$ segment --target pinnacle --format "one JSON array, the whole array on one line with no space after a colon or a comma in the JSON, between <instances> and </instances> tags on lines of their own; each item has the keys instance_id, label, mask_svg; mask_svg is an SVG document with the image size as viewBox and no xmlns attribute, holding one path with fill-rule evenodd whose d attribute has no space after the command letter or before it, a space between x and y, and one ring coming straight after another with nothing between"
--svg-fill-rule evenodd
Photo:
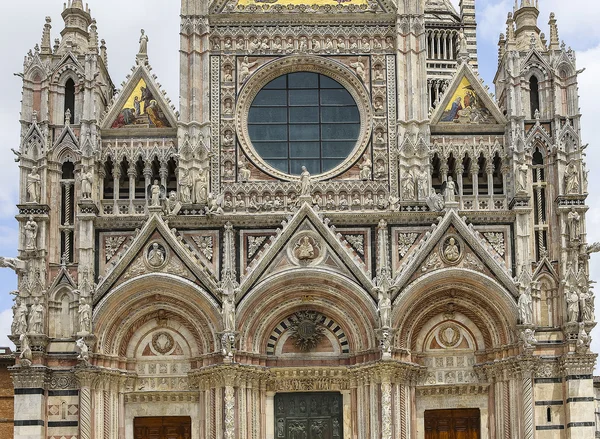
<instances>
[{"instance_id":1,"label":"pinnacle","mask_svg":"<svg viewBox=\"0 0 600 439\"><path fill-rule=\"evenodd\" d=\"M83 10L84 10L83 4L82 0L73 0L71 6L69 7L73 8L77 8Z\"/></svg>"}]
</instances>

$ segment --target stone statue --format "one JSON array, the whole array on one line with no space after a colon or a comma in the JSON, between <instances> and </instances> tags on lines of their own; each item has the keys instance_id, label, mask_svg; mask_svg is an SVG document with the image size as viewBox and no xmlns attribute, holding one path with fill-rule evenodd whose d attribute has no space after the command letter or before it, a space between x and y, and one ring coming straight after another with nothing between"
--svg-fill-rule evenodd
<instances>
[{"instance_id":1,"label":"stone statue","mask_svg":"<svg viewBox=\"0 0 600 439\"><path fill-rule=\"evenodd\" d=\"M409 176L403 179L402 188L402 196L403 200L408 201L414 201L416 196L415 189L415 184L414 180L412 176Z\"/></svg>"},{"instance_id":2,"label":"stone statue","mask_svg":"<svg viewBox=\"0 0 600 439\"><path fill-rule=\"evenodd\" d=\"M40 303L40 299L37 297L34 298L34 303L31 307L29 315L28 328L28 333L35 334L44 334L44 318L45 312L44 305Z\"/></svg>"},{"instance_id":3,"label":"stone statue","mask_svg":"<svg viewBox=\"0 0 600 439\"><path fill-rule=\"evenodd\" d=\"M247 165L244 161L240 161L238 162L239 174L239 178L240 182L246 182L250 180L251 176L251 172Z\"/></svg>"},{"instance_id":4,"label":"stone statue","mask_svg":"<svg viewBox=\"0 0 600 439\"><path fill-rule=\"evenodd\" d=\"M529 288L522 287L518 300L519 316L519 320L521 324L525 325L529 325L533 323L533 311L531 293L531 289Z\"/></svg>"},{"instance_id":5,"label":"stone statue","mask_svg":"<svg viewBox=\"0 0 600 439\"><path fill-rule=\"evenodd\" d=\"M235 331L236 327L236 319L235 298L235 294L227 294L223 293L222 315L224 330L230 332Z\"/></svg>"},{"instance_id":6,"label":"stone statue","mask_svg":"<svg viewBox=\"0 0 600 439\"><path fill-rule=\"evenodd\" d=\"M226 332L221 335L222 355L230 359L234 356L235 348L235 333Z\"/></svg>"},{"instance_id":7,"label":"stone statue","mask_svg":"<svg viewBox=\"0 0 600 439\"><path fill-rule=\"evenodd\" d=\"M448 176L447 180L445 183L444 198L446 203L455 203L456 201L456 185L451 176Z\"/></svg>"},{"instance_id":8,"label":"stone statue","mask_svg":"<svg viewBox=\"0 0 600 439\"><path fill-rule=\"evenodd\" d=\"M26 183L27 185L27 192L29 197L28 202L39 204L41 201L41 177L38 172L38 167L34 166L31 171L31 173L27 175Z\"/></svg>"},{"instance_id":9,"label":"stone statue","mask_svg":"<svg viewBox=\"0 0 600 439\"><path fill-rule=\"evenodd\" d=\"M19 339L20 341L20 347L21 353L19 357L21 365L25 367L31 366L33 357L29 339L26 334L21 334Z\"/></svg>"},{"instance_id":10,"label":"stone statue","mask_svg":"<svg viewBox=\"0 0 600 439\"><path fill-rule=\"evenodd\" d=\"M13 307L13 322L11 326L11 335L19 335L27 333L27 321L28 309L25 303L18 297L15 299L15 303Z\"/></svg>"},{"instance_id":11,"label":"stone statue","mask_svg":"<svg viewBox=\"0 0 600 439\"><path fill-rule=\"evenodd\" d=\"M171 191L167 199L163 202L164 210L165 214L169 216L172 215L177 215L181 208L181 204L178 199L176 191Z\"/></svg>"},{"instance_id":12,"label":"stone statue","mask_svg":"<svg viewBox=\"0 0 600 439\"><path fill-rule=\"evenodd\" d=\"M83 199L91 199L92 195L93 175L90 168L86 168L81 175L81 191Z\"/></svg>"},{"instance_id":13,"label":"stone statue","mask_svg":"<svg viewBox=\"0 0 600 439\"><path fill-rule=\"evenodd\" d=\"M306 167L302 166L302 170L300 178L300 197L311 197L311 193L312 185L311 176Z\"/></svg>"},{"instance_id":14,"label":"stone statue","mask_svg":"<svg viewBox=\"0 0 600 439\"><path fill-rule=\"evenodd\" d=\"M212 192L208 194L207 200L206 213L208 215L221 215L225 213L222 207L224 196L223 194L217 198Z\"/></svg>"},{"instance_id":15,"label":"stone statue","mask_svg":"<svg viewBox=\"0 0 600 439\"><path fill-rule=\"evenodd\" d=\"M427 197L426 202L430 210L437 212L444 210L445 204L444 195L436 193L435 189L431 187L430 191L430 195Z\"/></svg>"},{"instance_id":16,"label":"stone statue","mask_svg":"<svg viewBox=\"0 0 600 439\"><path fill-rule=\"evenodd\" d=\"M378 309L380 318L380 322L381 328L391 328L391 311L392 305L390 296L388 292L379 288L377 289L378 297Z\"/></svg>"},{"instance_id":17,"label":"stone statue","mask_svg":"<svg viewBox=\"0 0 600 439\"><path fill-rule=\"evenodd\" d=\"M359 56L356 62L352 62L350 65L355 71L357 76L360 78L363 83L367 83L367 75L365 65L362 56Z\"/></svg>"},{"instance_id":18,"label":"stone statue","mask_svg":"<svg viewBox=\"0 0 600 439\"><path fill-rule=\"evenodd\" d=\"M78 310L79 316L79 323L80 333L87 333L87 334L91 333L91 307L85 298L81 298Z\"/></svg>"},{"instance_id":19,"label":"stone statue","mask_svg":"<svg viewBox=\"0 0 600 439\"><path fill-rule=\"evenodd\" d=\"M467 40L463 30L461 27L458 38L459 42L459 53L464 54L468 53L467 44Z\"/></svg>"},{"instance_id":20,"label":"stone statue","mask_svg":"<svg viewBox=\"0 0 600 439\"><path fill-rule=\"evenodd\" d=\"M567 319L568 323L574 323L578 321L579 317L579 297L576 290L571 286L566 293L567 309Z\"/></svg>"},{"instance_id":21,"label":"stone statue","mask_svg":"<svg viewBox=\"0 0 600 439\"><path fill-rule=\"evenodd\" d=\"M206 204L208 197L208 180L206 171L201 171L198 177L194 183L194 188L195 204Z\"/></svg>"},{"instance_id":22,"label":"stone statue","mask_svg":"<svg viewBox=\"0 0 600 439\"><path fill-rule=\"evenodd\" d=\"M162 266L165 260L166 255L164 250L158 243L154 243L148 253L148 262L151 266L156 268Z\"/></svg>"},{"instance_id":23,"label":"stone statue","mask_svg":"<svg viewBox=\"0 0 600 439\"><path fill-rule=\"evenodd\" d=\"M295 253L298 260L312 260L316 258L314 246L312 245L308 236L304 236L296 245Z\"/></svg>"},{"instance_id":24,"label":"stone statue","mask_svg":"<svg viewBox=\"0 0 600 439\"><path fill-rule=\"evenodd\" d=\"M527 193L528 179L528 172L529 168L526 162L524 161L519 164L518 169L518 188L517 192L520 193Z\"/></svg>"},{"instance_id":25,"label":"stone statue","mask_svg":"<svg viewBox=\"0 0 600 439\"><path fill-rule=\"evenodd\" d=\"M572 161L567 167L565 174L565 192L567 195L578 194L580 191L580 184L578 172L575 165Z\"/></svg>"},{"instance_id":26,"label":"stone statue","mask_svg":"<svg viewBox=\"0 0 600 439\"><path fill-rule=\"evenodd\" d=\"M160 205L161 191L161 187L158 180L154 180L154 183L151 185L150 190L150 201L151 199L150 206L153 207L159 207Z\"/></svg>"},{"instance_id":27,"label":"stone statue","mask_svg":"<svg viewBox=\"0 0 600 439\"><path fill-rule=\"evenodd\" d=\"M147 55L148 51L148 45L149 39L147 35L145 34L145 30L141 28L141 36L139 42L140 46L138 55Z\"/></svg>"},{"instance_id":28,"label":"stone statue","mask_svg":"<svg viewBox=\"0 0 600 439\"><path fill-rule=\"evenodd\" d=\"M569 237L571 242L580 241L581 237L581 219L580 215L573 206L568 215L569 231Z\"/></svg>"},{"instance_id":29,"label":"stone statue","mask_svg":"<svg viewBox=\"0 0 600 439\"><path fill-rule=\"evenodd\" d=\"M365 155L361 164L360 165L360 179L364 181L369 180L371 179L372 173L372 162L368 155Z\"/></svg>"},{"instance_id":30,"label":"stone statue","mask_svg":"<svg viewBox=\"0 0 600 439\"><path fill-rule=\"evenodd\" d=\"M586 353L589 349L591 342L591 338L585 330L585 326L583 322L579 322L579 327L578 336L576 344L576 351L579 353Z\"/></svg>"},{"instance_id":31,"label":"stone statue","mask_svg":"<svg viewBox=\"0 0 600 439\"><path fill-rule=\"evenodd\" d=\"M391 356L392 350L392 336L391 332L387 331L384 330L381 334L380 339L380 344L383 354L387 357Z\"/></svg>"},{"instance_id":32,"label":"stone statue","mask_svg":"<svg viewBox=\"0 0 600 439\"><path fill-rule=\"evenodd\" d=\"M85 364L89 364L89 349L84 339L82 338L81 338L76 341L76 346L79 352L77 359L85 363Z\"/></svg>"},{"instance_id":33,"label":"stone statue","mask_svg":"<svg viewBox=\"0 0 600 439\"><path fill-rule=\"evenodd\" d=\"M429 174L425 171L423 171L418 174L417 178L417 182L418 200L426 200L428 196L429 180Z\"/></svg>"},{"instance_id":34,"label":"stone statue","mask_svg":"<svg viewBox=\"0 0 600 439\"><path fill-rule=\"evenodd\" d=\"M191 190L192 186L191 179L189 175L189 169L181 169L181 176L179 181L180 193L180 198L182 203L187 204L192 203L191 194Z\"/></svg>"},{"instance_id":35,"label":"stone statue","mask_svg":"<svg viewBox=\"0 0 600 439\"><path fill-rule=\"evenodd\" d=\"M451 237L448 241L446 246L444 250L444 257L450 262L455 262L459 260L460 256L460 250L456 242L455 238Z\"/></svg>"},{"instance_id":36,"label":"stone statue","mask_svg":"<svg viewBox=\"0 0 600 439\"><path fill-rule=\"evenodd\" d=\"M240 71L240 82L242 83L246 81L250 75L251 74L250 70L255 67L258 63L257 61L253 62L249 62L248 56L245 56L241 64Z\"/></svg>"},{"instance_id":37,"label":"stone statue","mask_svg":"<svg viewBox=\"0 0 600 439\"><path fill-rule=\"evenodd\" d=\"M579 306L582 314L582 321L587 322L594 322L595 318L594 313L594 296L591 292L587 292L581 291L579 297L580 302Z\"/></svg>"},{"instance_id":38,"label":"stone statue","mask_svg":"<svg viewBox=\"0 0 600 439\"><path fill-rule=\"evenodd\" d=\"M27 222L24 227L25 245L25 251L33 251L37 250L37 240L38 230L39 226L38 225L33 218L33 216L30 216Z\"/></svg>"},{"instance_id":39,"label":"stone statue","mask_svg":"<svg viewBox=\"0 0 600 439\"><path fill-rule=\"evenodd\" d=\"M520 332L520 338L524 348L527 349L533 349L535 344L537 343L537 339L536 339L534 334L535 334L533 330L529 328L527 328Z\"/></svg>"}]
</instances>

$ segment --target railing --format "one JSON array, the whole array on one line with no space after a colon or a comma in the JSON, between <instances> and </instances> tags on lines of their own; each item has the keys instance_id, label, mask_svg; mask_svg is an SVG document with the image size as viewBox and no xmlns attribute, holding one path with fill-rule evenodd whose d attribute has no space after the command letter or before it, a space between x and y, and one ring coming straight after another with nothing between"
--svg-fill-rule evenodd
<instances>
[{"instance_id":1,"label":"railing","mask_svg":"<svg viewBox=\"0 0 600 439\"><path fill-rule=\"evenodd\" d=\"M111 215L145 215L147 211L147 203L145 199L130 200L125 199L121 200L101 200L101 210L100 215L106 216Z\"/></svg>"}]
</instances>

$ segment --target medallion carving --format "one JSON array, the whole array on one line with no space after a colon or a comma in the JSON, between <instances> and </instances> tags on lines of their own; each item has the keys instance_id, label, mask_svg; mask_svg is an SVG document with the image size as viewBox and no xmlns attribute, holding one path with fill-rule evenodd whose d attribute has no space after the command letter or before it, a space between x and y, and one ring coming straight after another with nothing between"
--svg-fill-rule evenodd
<instances>
[{"instance_id":1,"label":"medallion carving","mask_svg":"<svg viewBox=\"0 0 600 439\"><path fill-rule=\"evenodd\" d=\"M464 255L464 244L462 240L455 235L449 235L444 238L440 247L440 257L445 264L450 265L457 265L462 259Z\"/></svg>"}]
</instances>

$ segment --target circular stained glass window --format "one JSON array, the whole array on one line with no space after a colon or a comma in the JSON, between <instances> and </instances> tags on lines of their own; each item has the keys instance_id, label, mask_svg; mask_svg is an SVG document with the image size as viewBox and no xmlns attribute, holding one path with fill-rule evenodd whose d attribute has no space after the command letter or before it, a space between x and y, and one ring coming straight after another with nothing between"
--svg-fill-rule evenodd
<instances>
[{"instance_id":1,"label":"circular stained glass window","mask_svg":"<svg viewBox=\"0 0 600 439\"><path fill-rule=\"evenodd\" d=\"M255 150L266 163L281 172L292 175L299 175L304 165L312 175L326 172L343 163L356 147L360 132L360 112L352 95L341 85L330 77L321 74L308 72L295 72L278 77L267 84L256 96L250 108L248 116L248 129L249 137Z\"/></svg>"}]
</instances>

